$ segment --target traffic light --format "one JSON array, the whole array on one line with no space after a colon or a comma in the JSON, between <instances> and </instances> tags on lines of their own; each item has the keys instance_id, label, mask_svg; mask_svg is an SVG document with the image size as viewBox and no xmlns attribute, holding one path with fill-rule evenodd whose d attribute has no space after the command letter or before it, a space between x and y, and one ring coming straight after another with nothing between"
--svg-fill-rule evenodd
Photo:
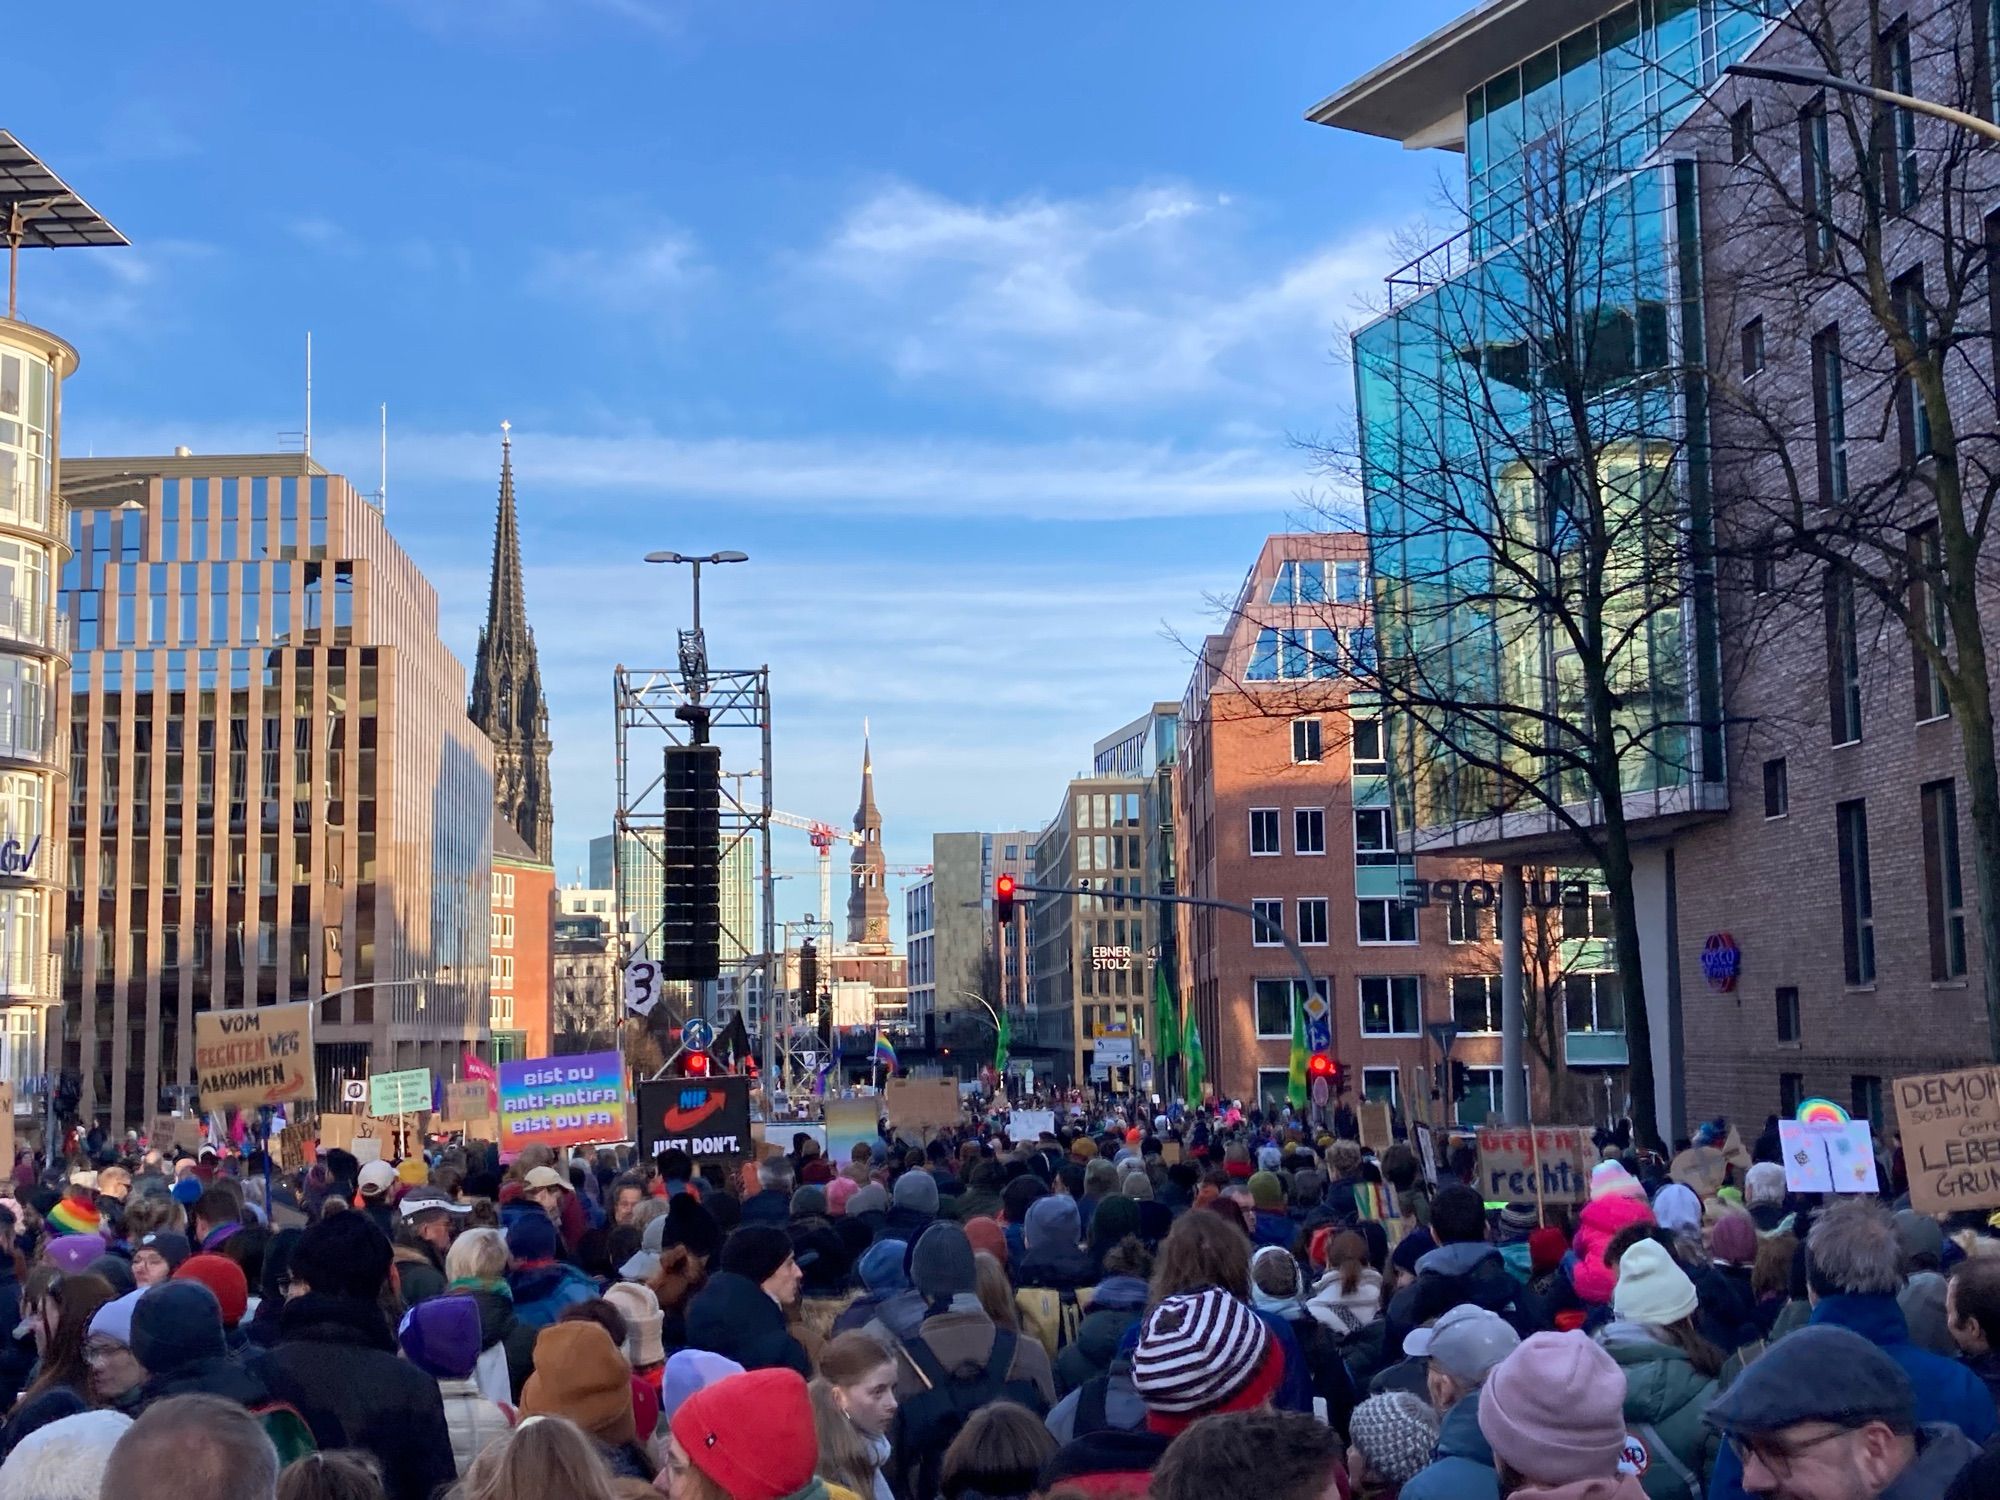
<instances>
[{"instance_id":1,"label":"traffic light","mask_svg":"<svg viewBox=\"0 0 2000 1500\"><path fill-rule=\"evenodd\" d=\"M1462 1102L1470 1091L1469 1067L1464 1063L1455 1060L1450 1063L1451 1075L1451 1087L1450 1098L1453 1103Z\"/></svg>"},{"instance_id":2,"label":"traffic light","mask_svg":"<svg viewBox=\"0 0 2000 1500\"><path fill-rule=\"evenodd\" d=\"M996 878L994 889L994 906L996 923L1002 926L1010 925L1013 917L1016 888L1016 880L1012 875L1002 874Z\"/></svg>"},{"instance_id":3,"label":"traffic light","mask_svg":"<svg viewBox=\"0 0 2000 1500\"><path fill-rule=\"evenodd\" d=\"M688 1051L683 1053L681 1061L683 1075L687 1077L707 1077L710 1070L710 1060L707 1052L695 1051Z\"/></svg>"},{"instance_id":4,"label":"traffic light","mask_svg":"<svg viewBox=\"0 0 2000 1500\"><path fill-rule=\"evenodd\" d=\"M1330 1083L1338 1071L1332 1060L1325 1053L1314 1053L1308 1060L1308 1073L1310 1078L1326 1078Z\"/></svg>"},{"instance_id":5,"label":"traffic light","mask_svg":"<svg viewBox=\"0 0 2000 1500\"><path fill-rule=\"evenodd\" d=\"M682 981L714 980L720 973L720 747L711 744L671 745L665 752L663 783L664 823L661 853L663 868L661 963L662 979Z\"/></svg>"}]
</instances>

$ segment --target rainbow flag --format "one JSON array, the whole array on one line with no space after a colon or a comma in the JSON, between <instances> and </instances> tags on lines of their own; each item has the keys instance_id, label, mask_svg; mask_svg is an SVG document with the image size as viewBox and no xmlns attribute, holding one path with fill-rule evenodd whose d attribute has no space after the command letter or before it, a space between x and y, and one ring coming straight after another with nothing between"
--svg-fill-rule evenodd
<instances>
[{"instance_id":1,"label":"rainbow flag","mask_svg":"<svg viewBox=\"0 0 2000 1500\"><path fill-rule=\"evenodd\" d=\"M874 1041L873 1062L890 1073L897 1071L898 1065L897 1055L891 1042L879 1030Z\"/></svg>"}]
</instances>

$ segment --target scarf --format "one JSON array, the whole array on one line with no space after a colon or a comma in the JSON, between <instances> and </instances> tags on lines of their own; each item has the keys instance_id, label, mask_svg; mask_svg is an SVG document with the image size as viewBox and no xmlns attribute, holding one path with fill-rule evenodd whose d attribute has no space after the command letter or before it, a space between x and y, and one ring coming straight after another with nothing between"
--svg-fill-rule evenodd
<instances>
[{"instance_id":1,"label":"scarf","mask_svg":"<svg viewBox=\"0 0 2000 1500\"><path fill-rule=\"evenodd\" d=\"M475 1277L461 1277L449 1281L448 1291L482 1291L497 1294L511 1301L512 1293L510 1285L504 1280L491 1280Z\"/></svg>"},{"instance_id":2,"label":"scarf","mask_svg":"<svg viewBox=\"0 0 2000 1500\"><path fill-rule=\"evenodd\" d=\"M93 1234L101 1232L101 1216L93 1204L66 1196L47 1215L48 1222L57 1225L65 1234Z\"/></svg>"}]
</instances>

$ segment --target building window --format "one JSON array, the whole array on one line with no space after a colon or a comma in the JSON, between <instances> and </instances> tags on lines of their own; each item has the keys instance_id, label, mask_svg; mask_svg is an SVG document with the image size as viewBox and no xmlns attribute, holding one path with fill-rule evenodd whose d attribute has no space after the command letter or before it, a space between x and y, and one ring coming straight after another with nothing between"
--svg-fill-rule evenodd
<instances>
[{"instance_id":1,"label":"building window","mask_svg":"<svg viewBox=\"0 0 2000 1500\"><path fill-rule=\"evenodd\" d=\"M1566 903L1562 906L1562 935L1565 940L1608 939L1613 935L1613 928L1610 895L1605 890L1589 890L1582 902Z\"/></svg>"},{"instance_id":2,"label":"building window","mask_svg":"<svg viewBox=\"0 0 2000 1500\"><path fill-rule=\"evenodd\" d=\"M1812 382L1819 497L1822 505L1844 504L1848 494L1848 480L1844 404L1844 378L1839 327L1836 323L1821 330L1812 340Z\"/></svg>"},{"instance_id":3,"label":"building window","mask_svg":"<svg viewBox=\"0 0 2000 1500\"><path fill-rule=\"evenodd\" d=\"M1357 902L1358 941L1364 944L1415 944L1418 940L1417 914L1414 906L1398 898L1359 898Z\"/></svg>"},{"instance_id":4,"label":"building window","mask_svg":"<svg viewBox=\"0 0 2000 1500\"><path fill-rule=\"evenodd\" d=\"M1907 214L1917 205L1921 194L1915 118L1911 111L1893 106L1881 106L1888 127L1882 175L1882 193L1885 207L1892 213ZM1906 18L1898 20L1880 39L1881 73L1888 78L1888 91L1908 95L1915 94L1909 27Z\"/></svg>"},{"instance_id":5,"label":"building window","mask_svg":"<svg viewBox=\"0 0 2000 1500\"><path fill-rule=\"evenodd\" d=\"M1282 899L1253 899L1250 904L1255 917L1252 922L1253 934L1252 941L1255 946L1282 946L1284 903Z\"/></svg>"},{"instance_id":6,"label":"building window","mask_svg":"<svg viewBox=\"0 0 2000 1500\"><path fill-rule=\"evenodd\" d=\"M1282 1110L1288 1102L1289 1070L1285 1068L1272 1069L1260 1068L1257 1072L1257 1090L1259 1106L1268 1113L1275 1113Z\"/></svg>"},{"instance_id":7,"label":"building window","mask_svg":"<svg viewBox=\"0 0 2000 1500\"><path fill-rule=\"evenodd\" d=\"M1754 148L1754 120L1753 105L1747 101L1732 113L1729 120L1732 164L1741 164L1750 157Z\"/></svg>"},{"instance_id":8,"label":"building window","mask_svg":"<svg viewBox=\"0 0 2000 1500\"><path fill-rule=\"evenodd\" d=\"M1904 468L1910 468L1933 452L1929 412L1914 373L1908 369L1898 374L1895 389L1899 437ZM1892 284L1891 292L1896 312L1912 345L1914 357L1920 364L1928 359L1928 311L1921 268L1907 272ZM1906 119L1907 112L1897 112Z\"/></svg>"},{"instance_id":9,"label":"building window","mask_svg":"<svg viewBox=\"0 0 2000 1500\"><path fill-rule=\"evenodd\" d=\"M1910 616L1931 646L1944 654L1949 644L1949 626L1943 590L1938 584L1943 575L1938 527L1934 522L1916 530L1912 535ZM1921 641L1912 641L1914 709L1919 722L1943 718L1950 710L1941 675L1937 672Z\"/></svg>"},{"instance_id":10,"label":"building window","mask_svg":"<svg viewBox=\"0 0 2000 1500\"><path fill-rule=\"evenodd\" d=\"M1445 905L1448 942L1455 944L1474 943L1483 941L1481 909L1472 905L1463 898Z\"/></svg>"},{"instance_id":11,"label":"building window","mask_svg":"<svg viewBox=\"0 0 2000 1500\"><path fill-rule=\"evenodd\" d=\"M1502 1026L1501 996L1502 986L1501 976L1463 975L1452 976L1453 1018L1462 1036L1499 1034Z\"/></svg>"},{"instance_id":12,"label":"building window","mask_svg":"<svg viewBox=\"0 0 2000 1500\"><path fill-rule=\"evenodd\" d=\"M1250 853L1254 856L1274 856L1282 853L1280 828L1280 811L1275 808L1252 808L1249 813L1250 827Z\"/></svg>"},{"instance_id":13,"label":"building window","mask_svg":"<svg viewBox=\"0 0 2000 1500\"><path fill-rule=\"evenodd\" d=\"M1927 916L1932 981L1947 981L1966 976L1966 927L1955 788L1955 782L1948 779L1925 784L1920 788Z\"/></svg>"},{"instance_id":14,"label":"building window","mask_svg":"<svg viewBox=\"0 0 2000 1500\"><path fill-rule=\"evenodd\" d=\"M1292 759L1295 764L1320 763L1322 756L1321 721L1316 717L1292 720Z\"/></svg>"},{"instance_id":15,"label":"building window","mask_svg":"<svg viewBox=\"0 0 2000 1500\"><path fill-rule=\"evenodd\" d=\"M1294 852L1299 855L1325 855L1325 814L1322 808L1294 808Z\"/></svg>"},{"instance_id":16,"label":"building window","mask_svg":"<svg viewBox=\"0 0 2000 1500\"><path fill-rule=\"evenodd\" d=\"M1829 716L1832 744L1839 745L1860 741L1863 730L1861 684L1855 602L1852 581L1843 573L1830 573L1825 584L1825 620Z\"/></svg>"},{"instance_id":17,"label":"building window","mask_svg":"<svg viewBox=\"0 0 2000 1500\"><path fill-rule=\"evenodd\" d=\"M1422 1019L1420 979L1416 976L1365 976L1360 979L1361 1034L1366 1037L1414 1037L1421 1034Z\"/></svg>"},{"instance_id":18,"label":"building window","mask_svg":"<svg viewBox=\"0 0 2000 1500\"><path fill-rule=\"evenodd\" d=\"M1765 335L1763 319L1759 316L1747 320L1740 334L1742 375L1747 379L1762 371L1765 365Z\"/></svg>"},{"instance_id":19,"label":"building window","mask_svg":"<svg viewBox=\"0 0 2000 1500\"><path fill-rule=\"evenodd\" d=\"M1836 815L1845 979L1849 985L1873 984L1876 974L1866 809L1863 799L1837 803Z\"/></svg>"},{"instance_id":20,"label":"building window","mask_svg":"<svg viewBox=\"0 0 2000 1500\"><path fill-rule=\"evenodd\" d=\"M1623 1033L1625 1024L1620 976L1611 971L1567 974L1562 980L1567 1031L1572 1034Z\"/></svg>"},{"instance_id":21,"label":"building window","mask_svg":"<svg viewBox=\"0 0 2000 1500\"><path fill-rule=\"evenodd\" d=\"M1803 1073L1788 1072L1779 1074L1780 1104L1781 1118L1789 1118L1795 1115L1805 1096Z\"/></svg>"},{"instance_id":22,"label":"building window","mask_svg":"<svg viewBox=\"0 0 2000 1500\"><path fill-rule=\"evenodd\" d=\"M1299 898L1298 905L1299 922L1298 941L1303 946L1325 946L1328 941L1328 898Z\"/></svg>"},{"instance_id":23,"label":"building window","mask_svg":"<svg viewBox=\"0 0 2000 1500\"><path fill-rule=\"evenodd\" d=\"M1764 815L1767 820L1785 817L1789 809L1787 761L1785 757L1776 757L1763 761L1763 789Z\"/></svg>"},{"instance_id":24,"label":"building window","mask_svg":"<svg viewBox=\"0 0 2000 1500\"><path fill-rule=\"evenodd\" d=\"M1400 1112L1400 1070L1394 1067L1375 1066L1362 1068L1362 1099L1369 1101L1377 1101L1389 1104L1392 1110Z\"/></svg>"},{"instance_id":25,"label":"building window","mask_svg":"<svg viewBox=\"0 0 2000 1500\"><path fill-rule=\"evenodd\" d=\"M1387 807L1354 809L1355 847L1356 864L1363 867L1398 864L1391 810Z\"/></svg>"},{"instance_id":26,"label":"building window","mask_svg":"<svg viewBox=\"0 0 2000 1500\"><path fill-rule=\"evenodd\" d=\"M1259 1040L1290 1039L1294 1026L1294 1006L1304 1002L1304 985L1302 980L1294 978L1273 979L1265 978L1254 981L1255 1021ZM1329 998L1329 980L1318 977L1313 983L1321 998Z\"/></svg>"},{"instance_id":27,"label":"building window","mask_svg":"<svg viewBox=\"0 0 2000 1500\"><path fill-rule=\"evenodd\" d=\"M1777 1040L1784 1043L1795 1043L1801 1040L1799 990L1794 986L1781 986L1776 989L1776 1012Z\"/></svg>"},{"instance_id":28,"label":"building window","mask_svg":"<svg viewBox=\"0 0 2000 1500\"><path fill-rule=\"evenodd\" d=\"M1350 745L1351 773L1355 775L1380 775L1386 773L1386 759L1384 751L1381 719L1376 715L1350 717L1351 740Z\"/></svg>"},{"instance_id":29,"label":"building window","mask_svg":"<svg viewBox=\"0 0 2000 1500\"><path fill-rule=\"evenodd\" d=\"M1774 540L1767 534L1755 546L1750 555L1750 587L1753 594L1768 594L1776 587L1776 560Z\"/></svg>"},{"instance_id":30,"label":"building window","mask_svg":"<svg viewBox=\"0 0 2000 1500\"><path fill-rule=\"evenodd\" d=\"M1834 252L1834 202L1829 131L1825 99L1821 95L1800 111L1802 197L1807 206L1805 225L1807 259L1809 267L1816 269Z\"/></svg>"},{"instance_id":31,"label":"building window","mask_svg":"<svg viewBox=\"0 0 2000 1500\"><path fill-rule=\"evenodd\" d=\"M1334 565L1335 590L1334 602L1341 604L1358 604L1364 602L1365 571L1363 562L1357 560L1338 561Z\"/></svg>"},{"instance_id":32,"label":"building window","mask_svg":"<svg viewBox=\"0 0 2000 1500\"><path fill-rule=\"evenodd\" d=\"M1304 605L1327 603L1325 578L1326 564L1322 561L1287 561L1280 564L1268 597L1268 603L1284 605Z\"/></svg>"},{"instance_id":33,"label":"building window","mask_svg":"<svg viewBox=\"0 0 2000 1500\"><path fill-rule=\"evenodd\" d=\"M1877 1075L1857 1074L1850 1078L1850 1109L1853 1118L1886 1124L1883 1112L1883 1091L1881 1078Z\"/></svg>"}]
</instances>

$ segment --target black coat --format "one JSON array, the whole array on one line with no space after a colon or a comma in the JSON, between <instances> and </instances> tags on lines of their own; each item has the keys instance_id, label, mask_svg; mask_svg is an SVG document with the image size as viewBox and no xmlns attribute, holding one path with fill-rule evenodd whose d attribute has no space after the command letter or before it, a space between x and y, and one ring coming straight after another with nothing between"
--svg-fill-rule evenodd
<instances>
[{"instance_id":1,"label":"black coat","mask_svg":"<svg viewBox=\"0 0 2000 1500\"><path fill-rule=\"evenodd\" d=\"M20 1321L20 1283L15 1273L12 1257L0 1257L0 1413L11 1409L30 1377L35 1361L35 1350L32 1338L17 1340L11 1334Z\"/></svg>"},{"instance_id":2,"label":"black coat","mask_svg":"<svg viewBox=\"0 0 2000 1500\"><path fill-rule=\"evenodd\" d=\"M718 1353L735 1360L747 1370L788 1367L809 1379L814 1371L804 1349L790 1334L783 1311L759 1284L737 1273L720 1272L711 1277L689 1303L686 1320L687 1347Z\"/></svg>"},{"instance_id":3,"label":"black coat","mask_svg":"<svg viewBox=\"0 0 2000 1500\"><path fill-rule=\"evenodd\" d=\"M438 1382L401 1358L383 1313L374 1302L311 1293L288 1301L280 1316L278 1344L254 1356L253 1367L275 1399L293 1404L305 1420L319 1448L356 1447L371 1453L381 1463L388 1500L431 1500L434 1491L457 1477Z\"/></svg>"},{"instance_id":4,"label":"black coat","mask_svg":"<svg viewBox=\"0 0 2000 1500\"><path fill-rule=\"evenodd\" d=\"M271 1399L268 1389L256 1373L233 1356L219 1355L192 1360L176 1369L151 1376L140 1390L136 1408L141 1411L160 1400L175 1396L195 1394L215 1395L248 1408L263 1405Z\"/></svg>"},{"instance_id":5,"label":"black coat","mask_svg":"<svg viewBox=\"0 0 2000 1500\"><path fill-rule=\"evenodd\" d=\"M1698 1329L1726 1355L1766 1334L1756 1297L1752 1289L1750 1268L1717 1263L1704 1270L1695 1282L1698 1301Z\"/></svg>"},{"instance_id":6,"label":"black coat","mask_svg":"<svg viewBox=\"0 0 2000 1500\"><path fill-rule=\"evenodd\" d=\"M764 1189L743 1199L738 1222L743 1225L760 1224L781 1228L788 1227L790 1220L790 1194L776 1189Z\"/></svg>"},{"instance_id":7,"label":"black coat","mask_svg":"<svg viewBox=\"0 0 2000 1500\"><path fill-rule=\"evenodd\" d=\"M1387 1310L1384 1348L1393 1356L1402 1349L1403 1341L1410 1330L1431 1322L1456 1305L1471 1304L1500 1314L1524 1338L1548 1326L1542 1302L1511 1275L1495 1246L1465 1244L1441 1247L1455 1254L1442 1257L1444 1265L1436 1263L1442 1252L1433 1250L1420 1261L1416 1280L1395 1294Z\"/></svg>"}]
</instances>

